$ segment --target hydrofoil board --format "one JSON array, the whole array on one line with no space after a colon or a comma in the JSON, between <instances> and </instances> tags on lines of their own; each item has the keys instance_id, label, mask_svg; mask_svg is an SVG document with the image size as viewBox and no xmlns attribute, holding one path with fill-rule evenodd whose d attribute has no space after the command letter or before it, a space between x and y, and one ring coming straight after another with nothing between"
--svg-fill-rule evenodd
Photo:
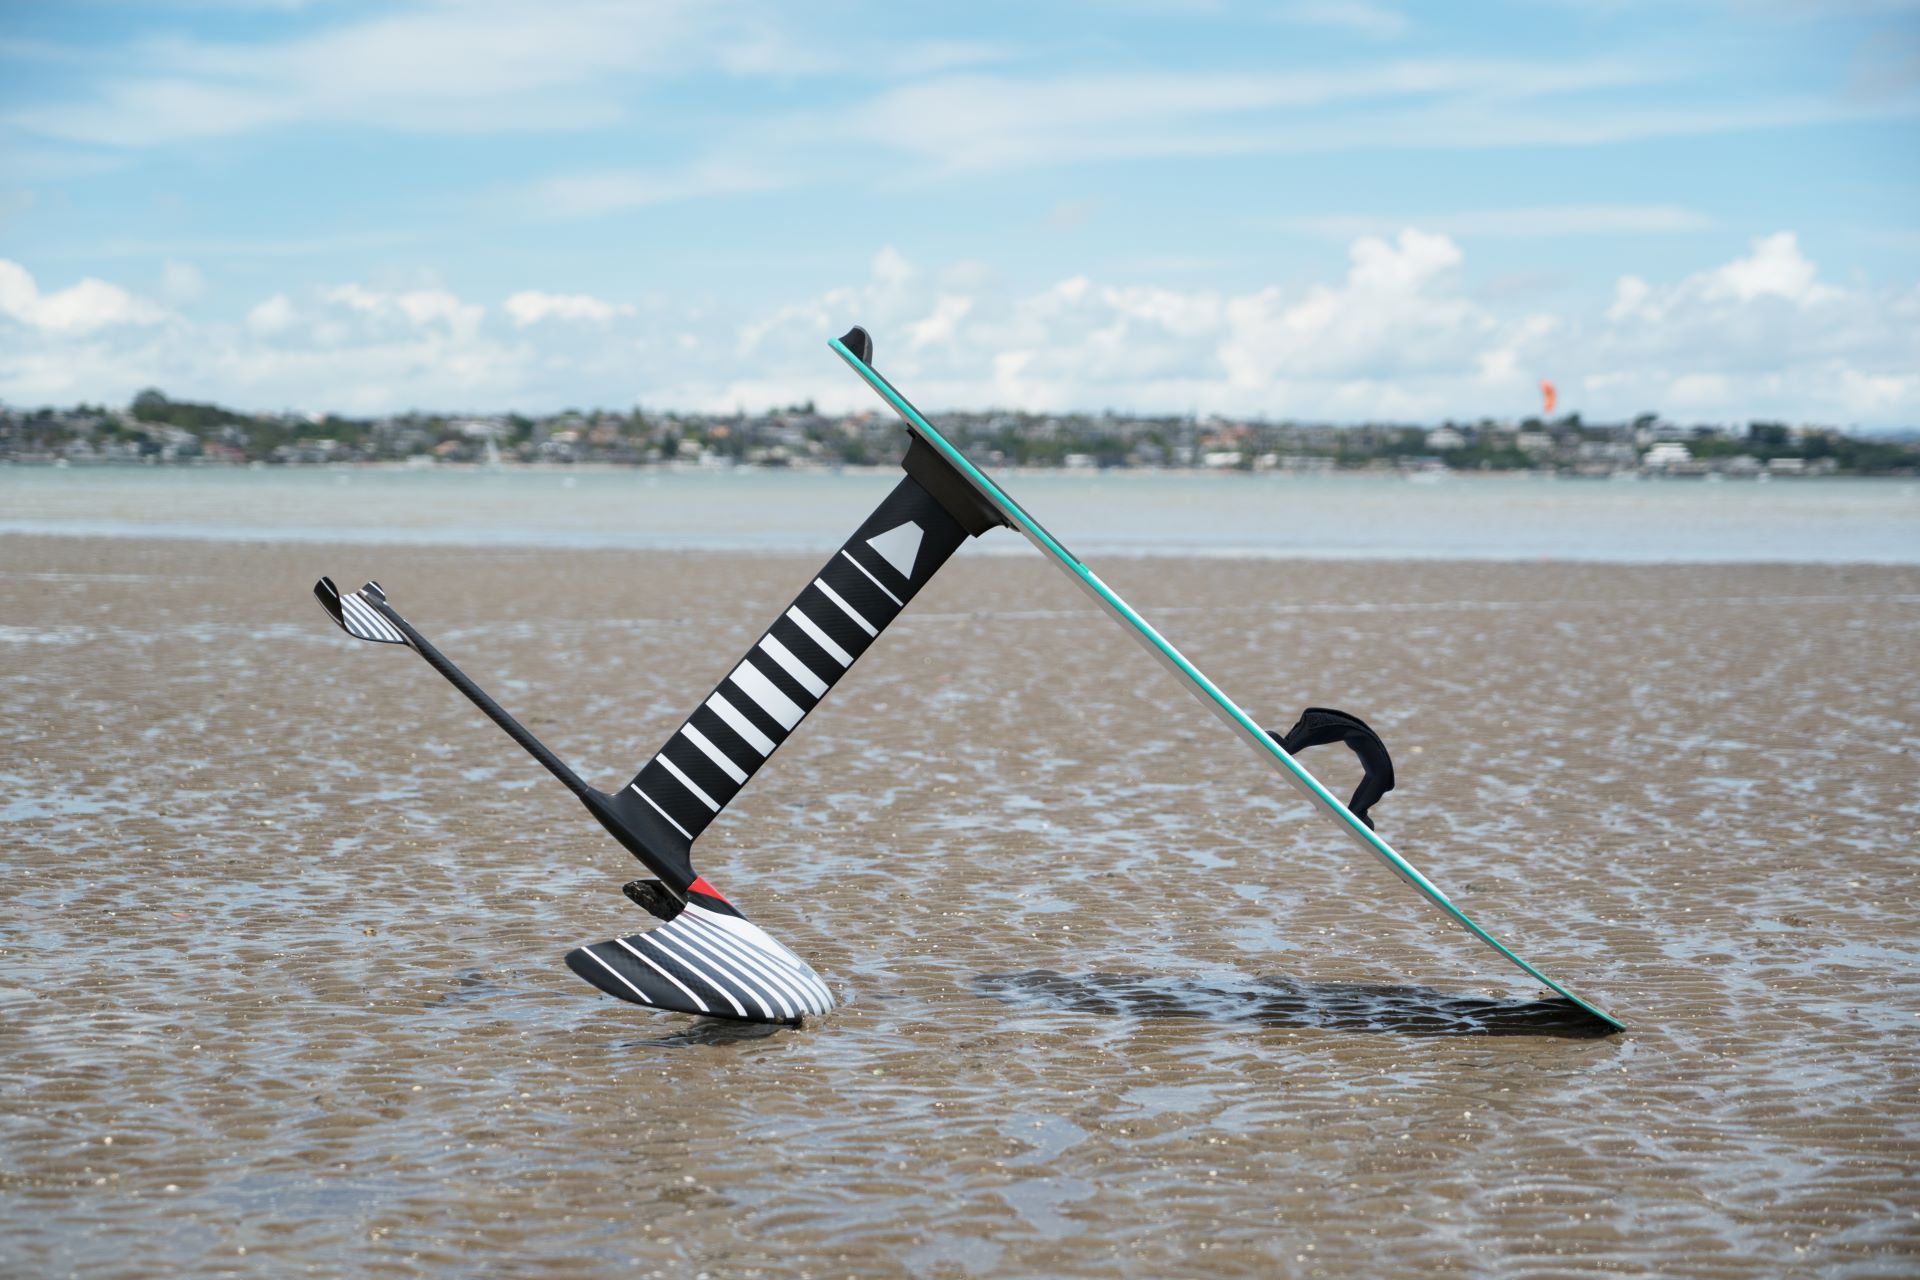
<instances>
[{"instance_id":1,"label":"hydrofoil board","mask_svg":"<svg viewBox=\"0 0 1920 1280\"><path fill-rule=\"evenodd\" d=\"M1615 1028L1625 1025L1609 1011L1550 978L1490 934L1318 780L1080 559L1072 554L998 484L977 467L872 366L873 345L865 330L856 327L829 345L895 411L915 437L936 452L991 507L1117 622L1240 738L1363 850L1378 858L1448 918L1534 980Z\"/></svg>"}]
</instances>

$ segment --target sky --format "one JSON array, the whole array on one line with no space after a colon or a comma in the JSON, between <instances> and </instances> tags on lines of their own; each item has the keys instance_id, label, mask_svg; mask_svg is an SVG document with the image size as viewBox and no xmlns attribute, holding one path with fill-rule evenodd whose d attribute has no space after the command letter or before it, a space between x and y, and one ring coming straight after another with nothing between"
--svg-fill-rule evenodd
<instances>
[{"instance_id":1,"label":"sky","mask_svg":"<svg viewBox=\"0 0 1920 1280\"><path fill-rule=\"evenodd\" d=\"M1346 422L1510 418L1538 411L1541 379L1590 421L1655 412L1684 423L1778 418L1875 429L1920 427L1920 0L1573 0L972 3L933 7L842 2L192 0L182 3L0 0L0 403L124 402L142 387L259 410L757 409L811 399L827 409L871 406L824 341L858 322L875 334L878 367L925 407L1167 412Z\"/></svg>"}]
</instances>

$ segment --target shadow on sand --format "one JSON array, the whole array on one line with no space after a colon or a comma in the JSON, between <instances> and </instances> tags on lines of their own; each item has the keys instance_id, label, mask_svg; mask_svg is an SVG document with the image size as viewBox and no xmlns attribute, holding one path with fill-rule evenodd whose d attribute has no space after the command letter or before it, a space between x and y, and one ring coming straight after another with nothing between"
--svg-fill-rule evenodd
<instances>
[{"instance_id":1,"label":"shadow on sand","mask_svg":"<svg viewBox=\"0 0 1920 1280\"><path fill-rule=\"evenodd\" d=\"M693 1017L663 1034L622 1041L611 1047L621 1050L649 1047L681 1048L726 1046L764 1039L784 1031L794 1030L796 1025L787 1023L753 1023L736 1020L705 1017Z\"/></svg>"},{"instance_id":2,"label":"shadow on sand","mask_svg":"<svg viewBox=\"0 0 1920 1280\"><path fill-rule=\"evenodd\" d=\"M1539 1036L1590 1040L1612 1034L1616 1029L1566 999L1506 1000L1449 994L1420 987L1349 983L1313 983L1275 977L1229 986L1180 977L1097 973L1079 976L1036 970L1019 973L979 975L974 984L981 993L1012 1005L1115 1016L1245 1022L1269 1027L1400 1034L1411 1036Z\"/></svg>"}]
</instances>

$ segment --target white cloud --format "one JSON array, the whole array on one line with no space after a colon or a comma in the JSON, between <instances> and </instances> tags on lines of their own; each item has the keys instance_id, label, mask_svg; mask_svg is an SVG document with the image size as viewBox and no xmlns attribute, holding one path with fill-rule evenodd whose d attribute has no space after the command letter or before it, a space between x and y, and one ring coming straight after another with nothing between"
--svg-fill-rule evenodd
<instances>
[{"instance_id":1,"label":"white cloud","mask_svg":"<svg viewBox=\"0 0 1920 1280\"><path fill-rule=\"evenodd\" d=\"M981 41L936 39L916 44L893 45L886 52L885 64L890 72L902 76L927 75L959 68L1001 62L1015 55L1017 51L1009 46Z\"/></svg>"},{"instance_id":2,"label":"white cloud","mask_svg":"<svg viewBox=\"0 0 1920 1280\"><path fill-rule=\"evenodd\" d=\"M284 293L275 293L252 308L246 316L245 325L248 330L261 336L273 336L284 332L291 328L296 318L292 303Z\"/></svg>"},{"instance_id":3,"label":"white cloud","mask_svg":"<svg viewBox=\"0 0 1920 1280\"><path fill-rule=\"evenodd\" d=\"M170 38L149 40L127 49L124 63L94 80L77 99L14 110L7 119L27 132L74 141L126 148L230 136L294 124L341 123L431 133L550 129L608 123L622 115L634 79L780 60L785 42L770 18L747 7L661 0L645 5L608 0L551 0L538 6L475 0L459 4L416 4L308 27L298 35L277 41L213 42ZM795 48L790 63L803 67L808 60Z\"/></svg>"},{"instance_id":4,"label":"white cloud","mask_svg":"<svg viewBox=\"0 0 1920 1280\"><path fill-rule=\"evenodd\" d=\"M678 79L719 76L777 80L856 73L910 75L990 62L1006 56L1004 48L970 40L890 40L856 30L816 34L786 7L756 0L549 0L536 5L506 0L416 0L298 24L297 33L280 39L210 40L162 37L86 49L15 42L13 55L68 67L69 97L8 110L0 120L39 137L117 148L157 147L296 126L347 125L410 133L534 132L604 126L632 119L651 90Z\"/></svg>"},{"instance_id":5,"label":"white cloud","mask_svg":"<svg viewBox=\"0 0 1920 1280\"><path fill-rule=\"evenodd\" d=\"M1628 275L1619 280L1606 311L1571 334L1581 366L1577 383L1617 412L1636 397L1646 406L1707 417L1776 416L1897 425L1920 423L1920 351L1920 287L1851 289L1823 282L1791 231L1754 238L1747 254L1664 285Z\"/></svg>"},{"instance_id":6,"label":"white cloud","mask_svg":"<svg viewBox=\"0 0 1920 1280\"><path fill-rule=\"evenodd\" d=\"M1046 224L1050 229L1069 232L1078 230L1092 217L1098 206L1097 202L1090 200L1065 200L1056 203L1049 211L1046 218Z\"/></svg>"},{"instance_id":7,"label":"white cloud","mask_svg":"<svg viewBox=\"0 0 1920 1280\"><path fill-rule=\"evenodd\" d=\"M1421 225L1455 237L1554 238L1600 235L1657 235L1709 230L1714 220L1699 211L1673 205L1581 204L1526 206L1423 215L1418 220ZM1406 224L1406 220L1363 214L1335 214L1286 218L1275 224L1283 228L1345 241L1359 236L1388 234Z\"/></svg>"},{"instance_id":8,"label":"white cloud","mask_svg":"<svg viewBox=\"0 0 1920 1280\"><path fill-rule=\"evenodd\" d=\"M1794 233L1785 231L1753 240L1751 256L1735 260L1703 277L1707 291L1743 302L1765 297L1777 297L1796 302L1808 303L1827 300L1837 296L1838 292L1817 282L1817 267L1801 253Z\"/></svg>"},{"instance_id":9,"label":"white cloud","mask_svg":"<svg viewBox=\"0 0 1920 1280\"><path fill-rule=\"evenodd\" d=\"M1725 404L1734 387L1725 375L1716 373L1687 373L1675 377L1666 385L1664 398L1669 411L1681 415L1697 412L1710 413L1715 406Z\"/></svg>"},{"instance_id":10,"label":"white cloud","mask_svg":"<svg viewBox=\"0 0 1920 1280\"><path fill-rule=\"evenodd\" d=\"M935 301L932 311L925 317L906 326L909 344L916 349L942 343L953 343L956 339L958 326L972 309L972 299L964 296L942 295Z\"/></svg>"},{"instance_id":11,"label":"white cloud","mask_svg":"<svg viewBox=\"0 0 1920 1280\"><path fill-rule=\"evenodd\" d=\"M1646 306L1652 295L1652 287L1645 281L1635 276L1622 276L1616 283L1614 299L1606 314L1608 320L1615 323L1629 321Z\"/></svg>"},{"instance_id":12,"label":"white cloud","mask_svg":"<svg viewBox=\"0 0 1920 1280\"><path fill-rule=\"evenodd\" d=\"M1377 39L1394 38L1404 33L1408 24L1406 16L1396 8L1366 0L1297 0L1279 7L1276 14L1284 20L1304 25L1333 28Z\"/></svg>"},{"instance_id":13,"label":"white cloud","mask_svg":"<svg viewBox=\"0 0 1920 1280\"><path fill-rule=\"evenodd\" d=\"M368 412L413 407L469 409L599 404L726 409L813 400L827 407L873 408L866 391L825 354L824 341L857 321L877 335L880 366L924 406L1215 412L1341 421L1522 414L1533 411L1538 380L1552 378L1567 409L1605 420L1654 409L1693 420L1765 417L1876 425L1920 425L1920 284L1878 289L1827 282L1790 231L1760 237L1726 260L1668 280L1621 278L1611 294L1539 313L1474 288L1472 256L1446 233L1408 228L1348 245L1345 267L1316 282L1217 291L1110 282L1075 274L1038 288L1013 289L971 263L931 270L883 247L855 279L758 315L623 305L589 295L525 289L491 310L445 289L384 290L353 282L294 296L277 292L228 322L82 323L78 315L162 315L118 287L95 280L43 298L22 266L0 262L0 396L11 402L116 400L145 385L241 405Z\"/></svg>"},{"instance_id":14,"label":"white cloud","mask_svg":"<svg viewBox=\"0 0 1920 1280\"><path fill-rule=\"evenodd\" d=\"M769 356L794 360L828 336L836 336L857 320L873 329L902 327L925 317L928 307L922 292L926 283L895 247L883 246L871 260L867 282L834 288L816 298L776 308L757 319L740 326L736 348L741 359L763 360Z\"/></svg>"},{"instance_id":15,"label":"white cloud","mask_svg":"<svg viewBox=\"0 0 1920 1280\"><path fill-rule=\"evenodd\" d=\"M509 202L534 217L569 218L596 217L670 202L771 190L791 180L780 175L772 164L711 163L700 163L681 171L613 170L551 176L514 192Z\"/></svg>"},{"instance_id":16,"label":"white cloud","mask_svg":"<svg viewBox=\"0 0 1920 1280\"><path fill-rule=\"evenodd\" d=\"M50 294L42 293L31 274L21 264L0 258L0 313L30 328L56 334L79 335L114 326L158 324L169 314L156 304L109 283L90 277Z\"/></svg>"},{"instance_id":17,"label":"white cloud","mask_svg":"<svg viewBox=\"0 0 1920 1280\"><path fill-rule=\"evenodd\" d=\"M923 158L944 173L964 173L1125 157L1212 154L1401 144L1409 127L1433 113L1435 96L1495 106L1500 116L1514 116L1511 102L1647 82L1657 74L1646 65L1597 59L1581 61L1406 59L1334 69L1295 69L1267 74L1150 73L1076 74L1042 77L978 74L938 78L889 89L839 113L796 117L787 124L793 137L859 138ZM1363 125L1313 114L1316 108L1365 105L1379 108L1418 103L1407 117L1368 118Z\"/></svg>"},{"instance_id":18,"label":"white cloud","mask_svg":"<svg viewBox=\"0 0 1920 1280\"><path fill-rule=\"evenodd\" d=\"M585 294L558 294L532 290L516 292L505 300L503 308L517 326L522 328L548 320L607 322L617 317L635 315L635 308L629 304L616 304Z\"/></svg>"},{"instance_id":19,"label":"white cloud","mask_svg":"<svg viewBox=\"0 0 1920 1280\"><path fill-rule=\"evenodd\" d=\"M1660 289L1635 276L1623 276L1617 283L1608 318L1616 322L1665 321L1717 311L1748 316L1766 314L1767 308L1741 304L1760 304L1771 300L1801 308L1840 300L1841 291L1818 280L1817 266L1803 255L1794 232L1784 231L1753 239L1750 253Z\"/></svg>"},{"instance_id":20,"label":"white cloud","mask_svg":"<svg viewBox=\"0 0 1920 1280\"><path fill-rule=\"evenodd\" d=\"M0 188L0 226L4 226L9 220L32 209L38 199L37 192L26 188Z\"/></svg>"},{"instance_id":21,"label":"white cloud","mask_svg":"<svg viewBox=\"0 0 1920 1280\"><path fill-rule=\"evenodd\" d=\"M389 292L370 289L355 282L327 289L322 296L324 301L370 316L402 321L416 329L443 326L458 336L468 337L477 332L486 310L479 304L465 303L449 291L434 289Z\"/></svg>"},{"instance_id":22,"label":"white cloud","mask_svg":"<svg viewBox=\"0 0 1920 1280\"><path fill-rule=\"evenodd\" d=\"M82 399L123 400L143 386L158 386L183 396L213 399L247 408L318 408L363 414L421 404L451 407L496 407L527 384L531 353L484 331L485 309L440 289L387 292L349 283L316 292L303 305L281 292L267 297L234 321L199 324L177 318L163 326L9 333L0 322L0 397L15 403Z\"/></svg>"},{"instance_id":23,"label":"white cloud","mask_svg":"<svg viewBox=\"0 0 1920 1280\"><path fill-rule=\"evenodd\" d=\"M1393 241L1364 236L1350 247L1350 269L1342 286L1312 285L1301 297L1273 288L1232 300L1227 309L1229 329L1219 352L1230 380L1242 387L1258 388L1280 373L1316 378L1367 378L1391 368L1407 371L1463 367L1497 327L1495 317L1460 293L1453 278L1463 254L1449 237L1407 228Z\"/></svg>"},{"instance_id":24,"label":"white cloud","mask_svg":"<svg viewBox=\"0 0 1920 1280\"><path fill-rule=\"evenodd\" d=\"M1361 237L1349 246L1345 276L1318 284L1254 288L1237 294L1108 284L1077 275L1032 292L1008 294L981 280L977 289L955 289L889 251L875 261L865 284L840 287L745 326L738 357L756 370L746 382L686 377L659 400L720 407L812 396L826 405L859 406L861 390L821 376L816 345L854 319L866 321L879 339L881 365L924 405L1007 405L1043 410L1113 407L1152 411L1212 411L1345 420L1531 413L1539 379L1557 381L1567 409L1624 419L1646 409L1734 421L1749 415L1888 425L1920 423L1920 311L1920 287L1874 292L1825 284L1789 233L1763 237L1734 259L1663 284L1623 278L1612 296L1550 314L1499 303L1470 288L1466 252L1448 235L1409 227L1390 237Z\"/></svg>"},{"instance_id":25,"label":"white cloud","mask_svg":"<svg viewBox=\"0 0 1920 1280\"><path fill-rule=\"evenodd\" d=\"M1578 148L1727 133L1806 128L1920 116L1920 98L1911 93L1867 101L1760 92L1738 99L1662 102L1648 88L1682 76L1648 60L1404 60L1270 73L960 74L908 81L859 98L846 107L764 116L732 135L703 138L694 157L679 165L556 174L516 189L506 203L533 217L593 217L685 200L744 195L866 174L865 182L972 180L986 174L1075 168L1116 161L1395 150L1441 152L1540 147ZM1707 229L1711 219L1674 205L1589 204L1484 210L1429 222L1453 235L1546 237L1594 234L1658 234ZM1379 218L1292 219L1291 225L1344 238L1388 229ZM1074 226L1086 210L1067 202L1052 214L1055 225ZM1629 98L1602 92L1633 89Z\"/></svg>"},{"instance_id":26,"label":"white cloud","mask_svg":"<svg viewBox=\"0 0 1920 1280\"><path fill-rule=\"evenodd\" d=\"M168 259L163 265L162 271L161 292L171 304L181 305L193 302L205 294L206 284L203 274L189 262Z\"/></svg>"}]
</instances>

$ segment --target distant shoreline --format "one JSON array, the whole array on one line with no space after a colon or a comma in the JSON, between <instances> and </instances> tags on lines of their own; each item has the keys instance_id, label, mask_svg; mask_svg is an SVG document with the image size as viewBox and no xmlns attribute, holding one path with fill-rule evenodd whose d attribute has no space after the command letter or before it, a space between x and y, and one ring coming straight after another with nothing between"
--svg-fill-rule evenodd
<instances>
[{"instance_id":1,"label":"distant shoreline","mask_svg":"<svg viewBox=\"0 0 1920 1280\"><path fill-rule=\"evenodd\" d=\"M10 468L28 471L314 474L335 473L593 475L653 474L666 475L790 474L863 476L899 474L897 463L831 465L812 463L769 465L748 462L723 464L585 461L504 461L499 462L378 460L314 462L229 461L205 458L168 460L30 458L0 457L0 471ZM1325 479L1335 477L1454 482L1521 478L1545 481L1589 481L1792 482L1844 480L1910 482L1920 478L1920 470L1874 473L1841 471L1740 473L1692 469L1587 472L1549 467L1521 468L1440 469L1378 465L1338 467L1185 467L1142 465L1094 467L1001 464L993 465L994 474L1061 476L1114 479L1124 477Z\"/></svg>"},{"instance_id":2,"label":"distant shoreline","mask_svg":"<svg viewBox=\"0 0 1920 1280\"><path fill-rule=\"evenodd\" d=\"M1197 416L961 411L942 415L944 433L964 453L990 469L1196 473L1382 471L1433 477L1476 472L1539 472L1602 478L1627 474L1761 476L1920 473L1920 436L1860 436L1830 426L1758 420L1733 424L1684 424L1648 412L1626 422L1586 422L1575 412L1552 418L1347 425ZM811 402L756 413L706 414L646 411L571 410L536 418L516 413L457 415L410 413L367 418L238 412L216 404L177 401L149 388L123 409L96 404L23 411L0 406L0 461L204 465L574 466L826 469L883 466L899 459L906 442L898 420L883 412L821 414Z\"/></svg>"}]
</instances>

